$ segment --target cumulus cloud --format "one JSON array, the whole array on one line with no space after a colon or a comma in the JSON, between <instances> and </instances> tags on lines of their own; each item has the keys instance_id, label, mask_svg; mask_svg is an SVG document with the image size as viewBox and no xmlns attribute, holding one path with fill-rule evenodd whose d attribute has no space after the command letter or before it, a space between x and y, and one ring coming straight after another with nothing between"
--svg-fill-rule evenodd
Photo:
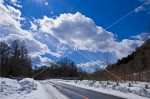
<instances>
[{"instance_id":1,"label":"cumulus cloud","mask_svg":"<svg viewBox=\"0 0 150 99\"><path fill-rule=\"evenodd\" d=\"M46 57L42 57L39 55L35 56L33 56L31 57L33 61L33 65L40 66L45 66L49 65L50 62L54 62L52 60Z\"/></svg>"},{"instance_id":2,"label":"cumulus cloud","mask_svg":"<svg viewBox=\"0 0 150 99\"><path fill-rule=\"evenodd\" d=\"M10 3L16 7L21 8L22 8L21 1L22 0L6 0L4 1L9 1Z\"/></svg>"},{"instance_id":3,"label":"cumulus cloud","mask_svg":"<svg viewBox=\"0 0 150 99\"><path fill-rule=\"evenodd\" d=\"M13 25L15 27L20 27L21 26L20 22L16 21L19 20L23 20L23 18L21 16L21 12L18 10L8 5L4 6L2 1L1 3L0 1L0 16L1 14L0 18L1 16L0 25L3 25L8 26L8 25L12 26Z\"/></svg>"},{"instance_id":4,"label":"cumulus cloud","mask_svg":"<svg viewBox=\"0 0 150 99\"><path fill-rule=\"evenodd\" d=\"M40 25L40 31L51 34L53 36L57 38L60 42L71 46L76 47L79 49L84 50L92 50L96 51L98 48L96 47L102 47L100 48L106 50L107 46L113 46L113 44L111 43L108 44L107 42L114 42L114 34L105 30L101 27L96 25L93 20L85 16L78 12L74 14L67 13L69 14L61 14L60 16L55 19L49 18L46 16L45 15L43 19L39 19L38 22ZM96 35L99 34L99 36L92 40L89 39L94 36ZM100 42L102 43L99 43Z\"/></svg>"},{"instance_id":5,"label":"cumulus cloud","mask_svg":"<svg viewBox=\"0 0 150 99\"><path fill-rule=\"evenodd\" d=\"M0 14L1 16L0 17L1 21L0 19L1 36L1 39L5 39L7 41L11 41L16 39L23 40L27 42L27 45L29 49L32 54L34 53L34 54L38 52L38 54L41 53L41 54L49 52L48 51L48 50L47 46L41 43L34 39L31 32L21 29L21 25L20 20L21 20L25 19L21 17L21 12L18 10L8 5L6 6L1 3L0 4L0 9L1 7Z\"/></svg>"},{"instance_id":6,"label":"cumulus cloud","mask_svg":"<svg viewBox=\"0 0 150 99\"><path fill-rule=\"evenodd\" d=\"M24 40L26 43L27 47L29 51L29 55L30 53L31 57L36 56L38 57L38 55L42 55L47 53L52 55L53 56L58 56L56 52L56 54L51 51L46 44L43 43L37 40L34 36L34 35L33 31L28 31L21 28L22 25L20 21L25 20L25 18L21 17L21 13L20 10L16 9L13 7L9 5L3 5L4 1L0 1L0 20L1 18L0 23L0 40L4 40L6 41L10 44L12 41L17 39L21 41ZM34 28L35 30L35 27Z\"/></svg>"},{"instance_id":7,"label":"cumulus cloud","mask_svg":"<svg viewBox=\"0 0 150 99\"><path fill-rule=\"evenodd\" d=\"M33 31L37 31L38 26L32 22L29 23L31 24L30 29Z\"/></svg>"},{"instance_id":8,"label":"cumulus cloud","mask_svg":"<svg viewBox=\"0 0 150 99\"><path fill-rule=\"evenodd\" d=\"M80 50L87 50L91 52L114 52L118 58L121 58L131 53L137 47L142 44L142 41L138 40L130 40L126 39L121 41L122 42L117 42L114 37L114 34L110 32L107 31L101 27L96 25L93 20L85 16L78 12L74 14L68 13L62 14L56 18L55 19L44 16L43 19L38 19L37 21L40 26L39 30L42 32L48 33L54 37L60 41L58 42L74 47L72 48L76 48ZM95 37L93 36L98 35L93 39L90 38Z\"/></svg>"},{"instance_id":9,"label":"cumulus cloud","mask_svg":"<svg viewBox=\"0 0 150 99\"><path fill-rule=\"evenodd\" d=\"M137 39L143 41L144 41L150 38L150 33L141 33L141 34L134 36L132 36L132 38Z\"/></svg>"},{"instance_id":10,"label":"cumulus cloud","mask_svg":"<svg viewBox=\"0 0 150 99\"><path fill-rule=\"evenodd\" d=\"M7 37L1 39L5 39L4 40L11 43L12 41L18 39L16 40L25 41L26 45L27 45L27 49L28 49L30 53L28 54L33 55L41 55L46 53L50 53L49 49L48 49L47 45L43 44L36 40L32 37L27 36L23 36L15 34L9 34L9 36L5 36Z\"/></svg>"},{"instance_id":11,"label":"cumulus cloud","mask_svg":"<svg viewBox=\"0 0 150 99\"><path fill-rule=\"evenodd\" d=\"M52 36L46 33L40 32L37 31L37 32L33 34L34 38L40 42L48 46L49 50L51 50L49 53L53 56L57 57L58 58L59 58L65 54L65 51L67 51L67 48L64 46L66 45L60 44L60 42Z\"/></svg>"},{"instance_id":12,"label":"cumulus cloud","mask_svg":"<svg viewBox=\"0 0 150 99\"><path fill-rule=\"evenodd\" d=\"M95 71L97 69L103 68L104 67L103 63L99 60L95 61L94 61L83 63L77 64L77 66L83 68L85 70L90 73Z\"/></svg>"},{"instance_id":13,"label":"cumulus cloud","mask_svg":"<svg viewBox=\"0 0 150 99\"><path fill-rule=\"evenodd\" d=\"M144 41L138 40L133 40L125 39L120 42L116 42L116 44L113 49L113 50L118 58L120 59L130 54L138 47L142 45Z\"/></svg>"}]
</instances>

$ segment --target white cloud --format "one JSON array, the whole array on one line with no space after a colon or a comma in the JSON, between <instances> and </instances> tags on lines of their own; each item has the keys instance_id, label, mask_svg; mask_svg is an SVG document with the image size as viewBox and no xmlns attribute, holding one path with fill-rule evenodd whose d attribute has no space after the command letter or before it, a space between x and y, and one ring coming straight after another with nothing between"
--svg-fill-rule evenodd
<instances>
[{"instance_id":1,"label":"white cloud","mask_svg":"<svg viewBox=\"0 0 150 99\"><path fill-rule=\"evenodd\" d=\"M101 47L101 49L106 50L107 47L109 46L109 47L113 46L114 39L113 35L114 37L113 33L106 31L101 27L96 25L93 20L85 16L78 12L74 14L67 13L69 14L62 14L58 17L55 19L49 18L46 16L45 15L43 19L39 19L38 21L40 25L41 26L40 31L48 33L55 37L62 43L69 45L73 47L78 47L79 49L86 50L92 50L96 51L97 49L100 50L96 47ZM99 36L92 40L89 39L94 36L96 35L99 34ZM109 43L107 42L113 42L111 43L107 44Z\"/></svg>"},{"instance_id":2,"label":"white cloud","mask_svg":"<svg viewBox=\"0 0 150 99\"><path fill-rule=\"evenodd\" d=\"M53 50L49 52L51 55L56 57L59 58L65 54L65 51L68 49L64 49L66 48L61 44L60 45L59 41L52 36L48 34L42 32L38 32L37 30L37 32L33 34L34 38L40 42L47 45L50 50Z\"/></svg>"},{"instance_id":3,"label":"white cloud","mask_svg":"<svg viewBox=\"0 0 150 99\"><path fill-rule=\"evenodd\" d=\"M144 41L150 38L150 33L141 33L141 34L134 36L131 37L137 39L143 41Z\"/></svg>"},{"instance_id":4,"label":"white cloud","mask_svg":"<svg viewBox=\"0 0 150 99\"><path fill-rule=\"evenodd\" d=\"M89 62L77 64L78 68L79 67L85 68L83 69L90 73L95 71L97 69L103 68L104 67L103 63L99 60L95 61Z\"/></svg>"},{"instance_id":5,"label":"white cloud","mask_svg":"<svg viewBox=\"0 0 150 99\"><path fill-rule=\"evenodd\" d=\"M35 56L33 56L31 57L33 61L33 65L40 66L45 66L43 65L48 66L50 62L52 62L52 60L50 60L50 59L46 57L42 57L39 55Z\"/></svg>"},{"instance_id":6,"label":"white cloud","mask_svg":"<svg viewBox=\"0 0 150 99\"><path fill-rule=\"evenodd\" d=\"M138 47L143 44L144 41L138 40L133 40L125 39L120 42L116 42L116 44L113 49L113 51L114 51L116 55L119 59L124 57L130 54Z\"/></svg>"},{"instance_id":7,"label":"white cloud","mask_svg":"<svg viewBox=\"0 0 150 99\"><path fill-rule=\"evenodd\" d=\"M43 44L36 40L31 36L32 37L27 36L23 36L15 34L9 34L9 36L4 36L6 37L2 39L4 39L8 42L12 42L12 41L17 39L21 41L25 41L27 46L27 50L28 49L30 53L28 53L32 56L33 55L41 55L46 53L50 53L49 49L48 49L47 45Z\"/></svg>"},{"instance_id":8,"label":"white cloud","mask_svg":"<svg viewBox=\"0 0 150 99\"><path fill-rule=\"evenodd\" d=\"M150 9L150 5L149 7L150 3L150 0L137 0L142 3L142 5L135 9L135 13L140 12L146 11L149 15Z\"/></svg>"},{"instance_id":9,"label":"white cloud","mask_svg":"<svg viewBox=\"0 0 150 99\"><path fill-rule=\"evenodd\" d=\"M47 45L42 43L36 39L35 39L33 34L35 34L31 31L28 31L21 28L22 24L20 22L21 20L25 20L25 18L21 17L21 13L18 9L14 9L16 8L9 6L11 5L4 5L3 2L5 1L0 1L0 20L1 18L0 23L0 40L5 40L10 44L12 41L17 39L22 41L23 39L26 43L27 47L29 51L29 55L30 53L31 57L34 56L42 55L47 53L55 56L55 53L51 52Z\"/></svg>"},{"instance_id":10,"label":"white cloud","mask_svg":"<svg viewBox=\"0 0 150 99\"><path fill-rule=\"evenodd\" d=\"M37 27L38 29L37 25L36 25L32 22L30 22L31 26L30 29L33 31L37 31Z\"/></svg>"},{"instance_id":11,"label":"white cloud","mask_svg":"<svg viewBox=\"0 0 150 99\"><path fill-rule=\"evenodd\" d=\"M3 25L8 26L8 25L16 27L20 27L21 26L20 22L16 21L19 20L23 20L23 18L21 16L21 12L18 10L8 5L6 6L3 5L3 2L1 2L0 5L0 16L1 14L0 18L1 16L0 25Z\"/></svg>"},{"instance_id":12,"label":"white cloud","mask_svg":"<svg viewBox=\"0 0 150 99\"><path fill-rule=\"evenodd\" d=\"M93 52L107 52L107 51L115 53L118 58L121 58L128 55L129 54L137 47L142 44L142 41L138 40L131 40L127 39L120 41L122 42L117 42L114 37L114 34L110 32L107 31L101 27L96 25L93 20L85 16L78 12L74 14L69 13L67 14L62 14L56 18L55 19L44 16L44 18L42 19L38 19L37 23L38 22L40 26L40 31L43 32L47 33L53 36L57 39L62 43L72 47L75 48L77 47L80 50L87 50ZM91 38L96 35L99 35L92 39Z\"/></svg>"},{"instance_id":13,"label":"white cloud","mask_svg":"<svg viewBox=\"0 0 150 99\"><path fill-rule=\"evenodd\" d=\"M21 12L18 10L10 6L9 5L5 6L1 3L0 4L0 9L1 7L0 14L1 16L0 17L1 21L0 19L1 36L0 34L1 38L1 39L5 39L7 41L11 41L16 39L23 40L27 42L27 45L30 51L30 53L35 54L35 53L40 54L40 53L43 54L48 52L49 51L47 46L39 42L33 38L32 33L22 29L21 28L20 20L21 20L25 19L21 17Z\"/></svg>"},{"instance_id":14,"label":"white cloud","mask_svg":"<svg viewBox=\"0 0 150 99\"><path fill-rule=\"evenodd\" d=\"M139 6L139 7L135 9L136 14L138 12L140 12L146 10L144 6Z\"/></svg>"},{"instance_id":15,"label":"white cloud","mask_svg":"<svg viewBox=\"0 0 150 99\"><path fill-rule=\"evenodd\" d=\"M6 0L4 1L8 1L13 5L19 8L22 8L21 1L22 0Z\"/></svg>"}]
</instances>

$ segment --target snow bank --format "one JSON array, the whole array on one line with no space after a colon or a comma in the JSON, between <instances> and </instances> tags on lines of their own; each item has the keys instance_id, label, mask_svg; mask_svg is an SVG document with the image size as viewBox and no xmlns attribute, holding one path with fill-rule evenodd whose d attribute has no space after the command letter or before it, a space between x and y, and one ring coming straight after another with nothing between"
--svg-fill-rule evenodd
<instances>
[{"instance_id":1,"label":"snow bank","mask_svg":"<svg viewBox=\"0 0 150 99\"><path fill-rule=\"evenodd\" d=\"M145 84L149 84L147 85L150 86L150 83L143 82L139 82L133 83L133 82L119 83L118 86L116 82L111 82L110 80L108 84L106 81L103 81L99 82L101 81L87 80L80 81L78 80L60 80L58 81L57 79L57 82L59 82L63 83L68 84L79 87L92 90L97 91L104 93L110 94L113 95L122 97L132 99L146 99L150 98L150 87L149 89L145 89ZM129 88L129 83L131 83L132 86L130 87Z\"/></svg>"},{"instance_id":2,"label":"snow bank","mask_svg":"<svg viewBox=\"0 0 150 99\"><path fill-rule=\"evenodd\" d=\"M18 98L27 99L33 99L31 98L27 98L27 96L28 96L33 93L34 93L35 90L37 90L37 81L36 83L33 79L29 78L26 78L20 81L18 81L14 79L2 78L0 76L0 83L1 81L0 86L0 91L1 95L0 93L0 98L7 99L18 99L16 98L20 99Z\"/></svg>"},{"instance_id":3,"label":"snow bank","mask_svg":"<svg viewBox=\"0 0 150 99\"><path fill-rule=\"evenodd\" d=\"M1 78L1 85L0 92L2 92L2 94L7 95L15 93L24 93L22 92L27 93L29 93L33 90L37 90L37 85L34 81L34 80L30 78L26 78L18 82L17 80L9 79L5 78Z\"/></svg>"},{"instance_id":4,"label":"snow bank","mask_svg":"<svg viewBox=\"0 0 150 99\"><path fill-rule=\"evenodd\" d=\"M3 99L59 99L60 96L61 98L62 99L67 99L66 97L62 95L59 91L52 86L52 85L44 83L43 85L42 83L31 78L26 78L22 80L18 81L14 79L2 78L0 76L0 99L2 98Z\"/></svg>"},{"instance_id":5,"label":"snow bank","mask_svg":"<svg viewBox=\"0 0 150 99\"><path fill-rule=\"evenodd\" d=\"M144 82L146 83L141 83L139 82L131 84L131 86L130 88L128 84L129 82L124 83L120 83L117 87L117 84L115 82L111 82L109 81L108 85L105 80L105 82L101 82L101 85L100 82L92 81L88 81L84 80L86 81L78 81L78 84L81 83L79 84L83 83L81 84L89 85L91 87L99 88L100 87L104 89L110 89L119 91L125 93L130 93L137 94L137 95L150 98L150 89L148 89L144 88L144 85L149 83ZM77 81L73 81L76 82L77 84Z\"/></svg>"},{"instance_id":6,"label":"snow bank","mask_svg":"<svg viewBox=\"0 0 150 99\"><path fill-rule=\"evenodd\" d=\"M37 90L37 85L33 79L29 78L26 78L18 82L21 86L21 89L20 87L19 92L27 91L25 92L29 93L33 90Z\"/></svg>"},{"instance_id":7,"label":"snow bank","mask_svg":"<svg viewBox=\"0 0 150 99\"><path fill-rule=\"evenodd\" d=\"M1 77L0 82L1 80L0 91L2 95L7 95L12 94L18 92L18 89L21 87L16 80L11 80L6 78L2 78Z\"/></svg>"}]
</instances>

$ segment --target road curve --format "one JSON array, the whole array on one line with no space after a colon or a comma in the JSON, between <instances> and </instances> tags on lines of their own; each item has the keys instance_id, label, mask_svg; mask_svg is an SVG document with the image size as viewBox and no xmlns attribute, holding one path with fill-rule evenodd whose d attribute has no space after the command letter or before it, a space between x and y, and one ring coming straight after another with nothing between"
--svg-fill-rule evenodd
<instances>
[{"instance_id":1,"label":"road curve","mask_svg":"<svg viewBox=\"0 0 150 99\"><path fill-rule=\"evenodd\" d=\"M49 83L53 83L53 86L58 89L61 93L67 96L71 99L125 99L120 97L115 96L102 93L86 89L77 87L75 86L70 85L56 82L50 82L49 80Z\"/></svg>"}]
</instances>

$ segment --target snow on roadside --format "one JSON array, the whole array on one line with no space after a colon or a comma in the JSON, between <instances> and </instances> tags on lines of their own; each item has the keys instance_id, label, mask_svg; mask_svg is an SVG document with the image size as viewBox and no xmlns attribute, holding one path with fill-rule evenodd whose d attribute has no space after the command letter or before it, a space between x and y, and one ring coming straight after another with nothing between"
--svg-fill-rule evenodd
<instances>
[{"instance_id":1,"label":"snow on roadside","mask_svg":"<svg viewBox=\"0 0 150 99\"><path fill-rule=\"evenodd\" d=\"M60 94L60 92L59 94L56 89L55 91L54 88L50 85L49 84L48 90L51 90L51 93L47 93L47 89L46 91L44 87L43 89L43 85L38 81L36 81L30 78L26 78L20 81L14 80L15 79L1 78L0 76L0 99L2 98L3 99L57 99L55 98L54 98L52 94L54 94L55 93L55 95ZM62 98L65 99L67 98ZM56 93L54 92L57 92L57 93Z\"/></svg>"},{"instance_id":2,"label":"snow on roadside","mask_svg":"<svg viewBox=\"0 0 150 99\"><path fill-rule=\"evenodd\" d=\"M37 90L37 83L34 83L36 82L32 79L30 78L26 78L20 81L17 82L21 85L21 88L19 89L20 93L23 92L29 93L33 90Z\"/></svg>"},{"instance_id":3,"label":"snow on roadside","mask_svg":"<svg viewBox=\"0 0 150 99\"><path fill-rule=\"evenodd\" d=\"M12 96L12 94L16 94L21 86L20 86L16 80L13 80L5 78L0 78L0 83L1 81L0 86L0 98L6 97L4 98L7 99L7 96Z\"/></svg>"},{"instance_id":4,"label":"snow on roadside","mask_svg":"<svg viewBox=\"0 0 150 99\"><path fill-rule=\"evenodd\" d=\"M54 82L58 82L66 84L68 84L82 88L83 88L96 91L103 93L104 93L112 95L121 97L129 99L150 99L148 98L150 94L150 89L148 89L145 91L146 90L139 85L140 84L134 84L138 86L139 87L130 87L129 89L128 84L129 83L123 83L118 86L116 86L116 83L111 82L111 84L110 85L106 85L106 83L102 84L99 83L101 82L95 81L93 84L93 81L87 80L80 81L70 80L57 80L49 79ZM144 95L148 97L143 97ZM142 86L144 84L143 82Z\"/></svg>"},{"instance_id":5,"label":"snow on roadside","mask_svg":"<svg viewBox=\"0 0 150 99\"><path fill-rule=\"evenodd\" d=\"M64 99L69 99L69 98L61 93L54 87L52 86L55 84L50 83L46 80L42 81L40 81L43 86L43 88L47 91L44 93L48 93L46 94L51 95L49 96L53 98L51 99L61 99L59 98ZM49 94L50 93L52 94Z\"/></svg>"}]
</instances>

